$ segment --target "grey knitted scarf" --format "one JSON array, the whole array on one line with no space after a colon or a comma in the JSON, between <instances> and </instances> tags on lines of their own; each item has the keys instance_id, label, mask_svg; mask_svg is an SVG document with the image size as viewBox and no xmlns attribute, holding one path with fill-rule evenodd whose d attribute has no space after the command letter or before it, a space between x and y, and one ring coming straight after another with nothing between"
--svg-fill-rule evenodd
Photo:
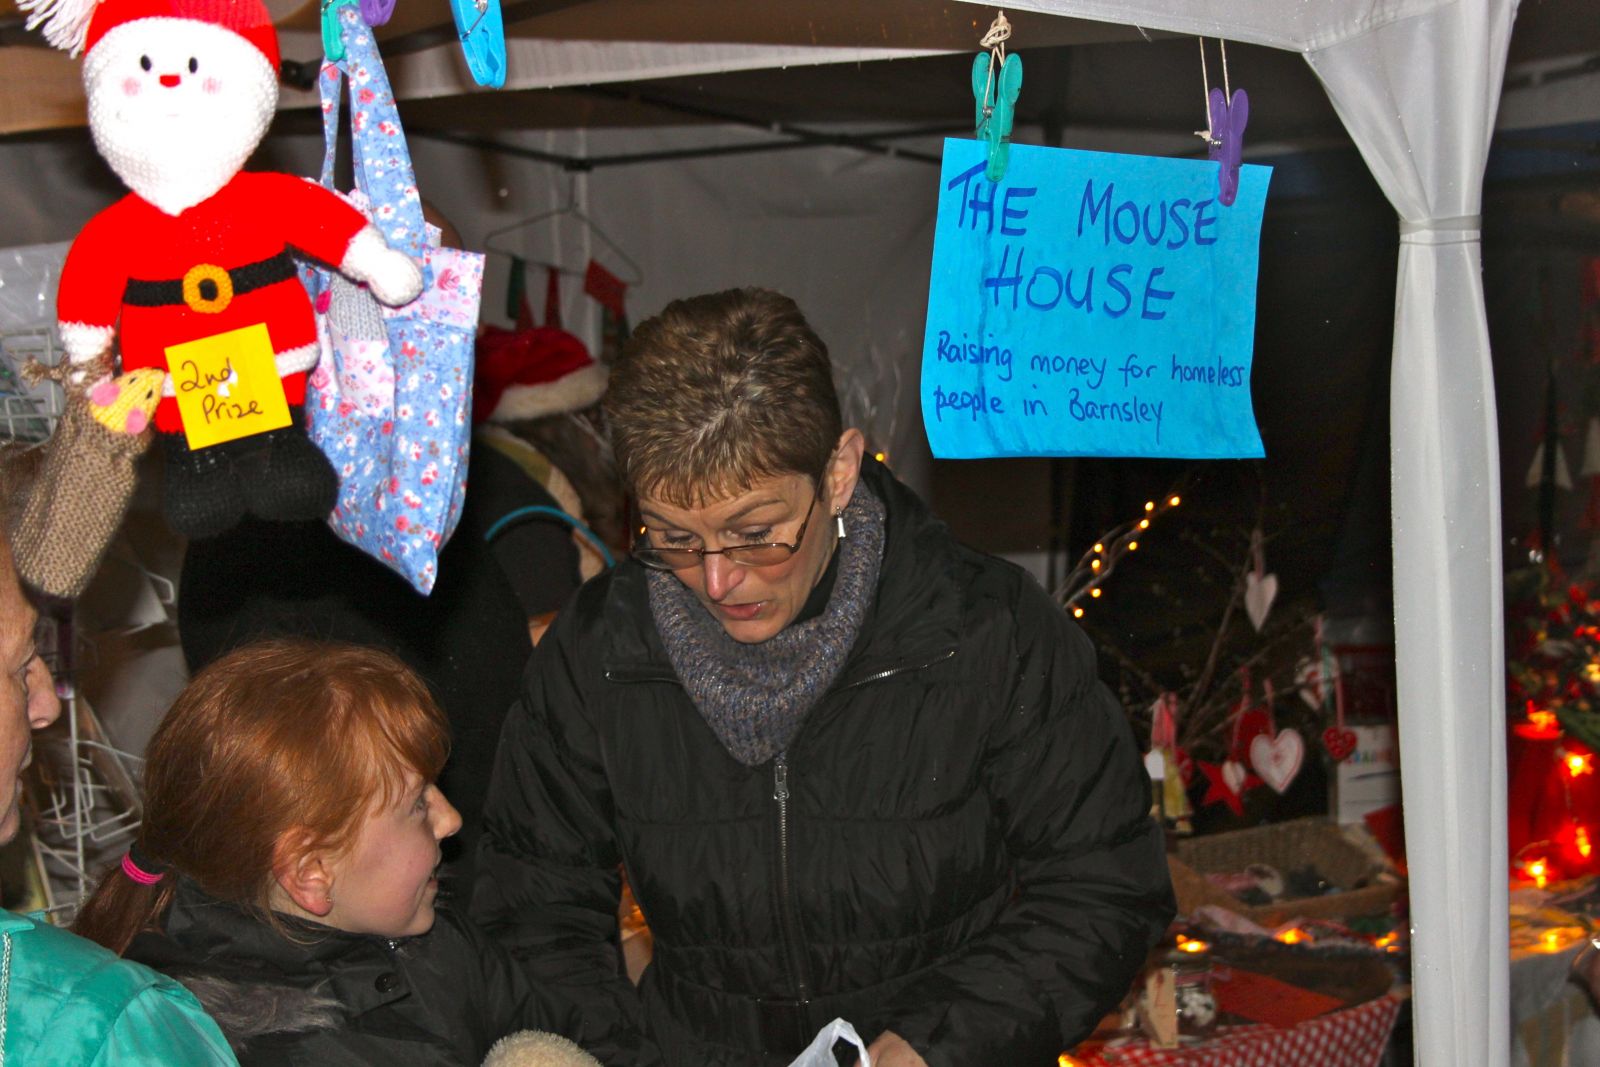
<instances>
[{"instance_id":1,"label":"grey knitted scarf","mask_svg":"<svg viewBox=\"0 0 1600 1067\"><path fill-rule=\"evenodd\" d=\"M836 548L840 555L835 584L825 610L813 619L792 624L765 642L750 645L736 641L677 578L668 572L652 571L648 577L651 611L675 671L701 715L730 754L744 765L756 767L787 747L803 719L841 671L876 590L885 537L884 504L861 482L843 514L846 536Z\"/></svg>"}]
</instances>

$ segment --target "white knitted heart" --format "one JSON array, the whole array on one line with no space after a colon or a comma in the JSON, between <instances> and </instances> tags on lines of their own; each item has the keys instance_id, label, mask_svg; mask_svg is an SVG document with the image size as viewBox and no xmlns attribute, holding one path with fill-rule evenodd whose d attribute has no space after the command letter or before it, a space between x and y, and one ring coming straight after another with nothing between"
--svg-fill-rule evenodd
<instances>
[{"instance_id":1,"label":"white knitted heart","mask_svg":"<svg viewBox=\"0 0 1600 1067\"><path fill-rule=\"evenodd\" d=\"M1250 743L1250 757L1251 765L1264 782L1281 795L1285 792L1298 774L1303 762L1305 747L1302 737L1293 728L1284 728L1273 737L1263 733L1255 736Z\"/></svg>"},{"instance_id":2,"label":"white knitted heart","mask_svg":"<svg viewBox=\"0 0 1600 1067\"><path fill-rule=\"evenodd\" d=\"M1244 601L1248 617L1256 630L1260 631L1278 592L1278 581L1274 573L1258 574L1252 571L1246 574L1246 586Z\"/></svg>"}]
</instances>

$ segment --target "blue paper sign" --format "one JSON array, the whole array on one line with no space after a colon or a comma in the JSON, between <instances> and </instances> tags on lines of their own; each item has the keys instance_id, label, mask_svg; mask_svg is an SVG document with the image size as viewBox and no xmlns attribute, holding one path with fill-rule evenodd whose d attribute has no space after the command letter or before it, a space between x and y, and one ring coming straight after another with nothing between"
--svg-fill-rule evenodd
<instances>
[{"instance_id":1,"label":"blue paper sign","mask_svg":"<svg viewBox=\"0 0 1600 1067\"><path fill-rule=\"evenodd\" d=\"M988 182L983 143L954 138L945 141L923 357L922 409L932 453L941 458L1054 455L1246 459L1264 455L1250 396L1259 237L1270 167L1242 166L1235 203L1225 208L1217 202L1217 162L1121 155L1013 144L1005 179Z\"/></svg>"}]
</instances>

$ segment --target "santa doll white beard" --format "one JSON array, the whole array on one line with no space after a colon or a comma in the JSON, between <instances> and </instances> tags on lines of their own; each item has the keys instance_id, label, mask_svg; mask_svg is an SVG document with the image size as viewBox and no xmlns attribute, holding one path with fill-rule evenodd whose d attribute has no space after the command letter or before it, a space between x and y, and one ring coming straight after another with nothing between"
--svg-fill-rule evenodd
<instances>
[{"instance_id":1,"label":"santa doll white beard","mask_svg":"<svg viewBox=\"0 0 1600 1067\"><path fill-rule=\"evenodd\" d=\"M125 144L108 145L100 135L95 136L97 147L123 182L142 198L168 215L176 215L214 195L239 171L259 141L259 136L246 143L224 144L191 130L174 130L170 135L152 139L146 134L136 146Z\"/></svg>"},{"instance_id":2,"label":"santa doll white beard","mask_svg":"<svg viewBox=\"0 0 1600 1067\"><path fill-rule=\"evenodd\" d=\"M128 188L162 211L174 216L214 195L241 169L265 133L277 105L277 77L263 55L236 34L195 21L159 18L125 24L109 32L85 59L84 75L91 132L98 151ZM190 55L201 56L202 75L190 75L190 83L170 90L158 85L162 70L182 70ZM202 79L216 71L220 87L212 93L201 90ZM156 55L151 71L143 71L139 61L143 55ZM138 91L129 92L129 83L141 83Z\"/></svg>"}]
</instances>

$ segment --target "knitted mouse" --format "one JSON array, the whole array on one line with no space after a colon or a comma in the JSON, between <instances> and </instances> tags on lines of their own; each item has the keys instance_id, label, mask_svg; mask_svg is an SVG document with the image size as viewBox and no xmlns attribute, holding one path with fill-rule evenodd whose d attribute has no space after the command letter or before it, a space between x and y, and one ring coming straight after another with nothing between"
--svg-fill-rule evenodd
<instances>
[{"instance_id":1,"label":"knitted mouse","mask_svg":"<svg viewBox=\"0 0 1600 1067\"><path fill-rule=\"evenodd\" d=\"M132 192L90 220L74 241L63 269L57 302L60 336L79 380L106 374L117 329L124 370L154 366L170 372L154 422L165 454L164 513L175 530L190 537L217 535L247 512L277 520L323 519L335 504L338 477L303 431L305 376L319 354L313 308L296 276L290 248L334 266L390 306L407 303L421 290L421 269L412 259L392 249L359 212L319 185L285 174L241 171L276 110L279 60L277 37L260 0L19 0L52 44L83 56L90 131L100 153ZM229 423L222 431L180 413L179 390L207 392L205 419ZM266 389L267 426L250 404L229 397L236 385L252 398ZM190 342L207 344L208 370L189 360ZM240 386L240 367L264 368Z\"/></svg>"},{"instance_id":2,"label":"knitted mouse","mask_svg":"<svg viewBox=\"0 0 1600 1067\"><path fill-rule=\"evenodd\" d=\"M135 461L149 443L149 420L159 401L163 372L145 367L98 383L86 393L69 387L64 412L52 437L44 447L41 467L10 533L17 570L25 581L51 596L72 598L87 587L122 519L136 485ZM31 379L58 375L33 363L24 372Z\"/></svg>"}]
</instances>

